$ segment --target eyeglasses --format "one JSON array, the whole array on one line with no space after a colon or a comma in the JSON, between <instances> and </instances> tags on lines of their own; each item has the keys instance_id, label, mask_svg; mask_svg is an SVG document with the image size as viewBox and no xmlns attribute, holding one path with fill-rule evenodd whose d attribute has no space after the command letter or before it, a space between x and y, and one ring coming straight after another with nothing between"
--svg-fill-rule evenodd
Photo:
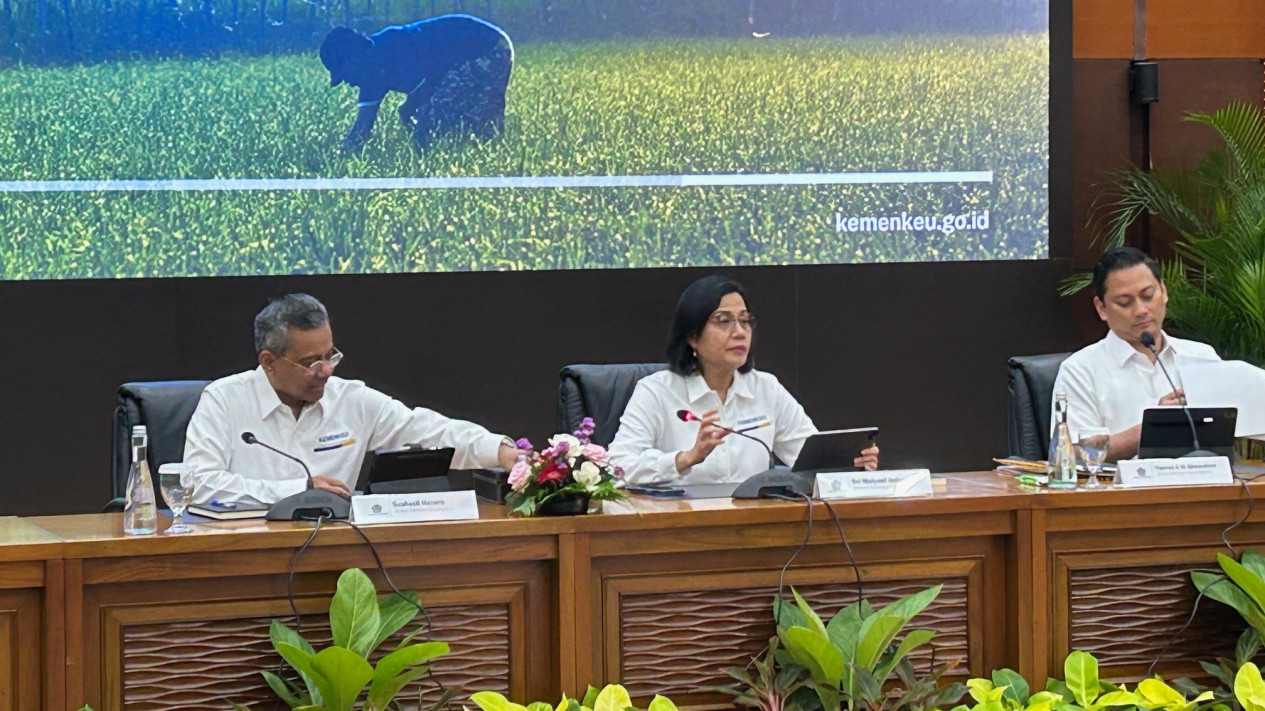
<instances>
[{"instance_id":1,"label":"eyeglasses","mask_svg":"<svg viewBox=\"0 0 1265 711\"><path fill-rule=\"evenodd\" d=\"M709 321L724 330L732 331L738 325L740 325L749 331L753 331L757 322L756 316L745 311L741 312L736 315L728 311L718 311L709 316Z\"/></svg>"},{"instance_id":2,"label":"eyeglasses","mask_svg":"<svg viewBox=\"0 0 1265 711\"><path fill-rule=\"evenodd\" d=\"M310 376L318 376L326 365L331 371L336 368L345 355L335 347L324 356L306 365L292 360L283 356L277 356L282 360L284 360L306 371Z\"/></svg>"}]
</instances>

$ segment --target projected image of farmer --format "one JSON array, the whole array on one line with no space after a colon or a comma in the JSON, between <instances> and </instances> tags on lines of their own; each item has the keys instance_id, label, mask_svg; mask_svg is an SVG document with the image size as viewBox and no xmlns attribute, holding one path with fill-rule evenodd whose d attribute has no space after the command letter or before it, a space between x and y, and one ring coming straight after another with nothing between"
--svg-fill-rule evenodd
<instances>
[{"instance_id":1,"label":"projected image of farmer","mask_svg":"<svg viewBox=\"0 0 1265 711\"><path fill-rule=\"evenodd\" d=\"M504 127L505 95L514 61L513 43L502 29L478 17L453 13L404 25L391 25L370 36L347 27L335 27L326 36L319 49L320 59L330 73L331 87L345 82L360 89L356 121L343 141L344 149L359 150L369 138L383 98L392 90L408 95L398 111L402 123L410 130L416 147L425 148L434 136L444 133L466 134L486 139L500 134Z\"/></svg>"}]
</instances>

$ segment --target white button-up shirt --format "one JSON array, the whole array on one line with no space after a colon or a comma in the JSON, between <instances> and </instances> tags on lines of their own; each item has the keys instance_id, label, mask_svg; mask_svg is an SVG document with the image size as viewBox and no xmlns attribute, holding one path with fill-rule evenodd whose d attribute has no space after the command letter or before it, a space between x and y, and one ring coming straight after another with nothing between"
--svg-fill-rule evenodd
<instances>
[{"instance_id":1,"label":"white button-up shirt","mask_svg":"<svg viewBox=\"0 0 1265 711\"><path fill-rule=\"evenodd\" d=\"M211 500L270 504L304 490L308 484L302 466L261 446L245 444L241 433L253 432L259 440L304 460L314 476L325 476L342 481L353 489L365 455L369 450L419 444L428 447L455 447L454 468L478 468L498 465L498 450L505 439L474 423L448 418L427 408L412 409L359 381L329 377L321 400L304 406L297 419L289 406L283 404L263 372L262 367L214 381L204 390L187 430L184 459L196 472L197 485L190 501L201 504Z\"/></svg>"},{"instance_id":2,"label":"white button-up shirt","mask_svg":"<svg viewBox=\"0 0 1265 711\"><path fill-rule=\"evenodd\" d=\"M686 408L700 417L708 410L718 409L719 425L740 429L768 422L767 426L746 433L768 445L782 462L793 466L806 438L818 431L801 406L773 375L752 370L747 373L736 373L723 404L716 392L710 389L701 375L683 376L664 370L645 377L637 385L620 422L620 427L610 449L611 461L624 469L626 481L633 484L664 482L695 484L740 482L769 468L768 452L761 445L740 435L730 434L703 461L681 472L676 470L675 459L677 452L693 448L700 423L681 421L675 413Z\"/></svg>"},{"instance_id":3,"label":"white button-up shirt","mask_svg":"<svg viewBox=\"0 0 1265 711\"><path fill-rule=\"evenodd\" d=\"M1158 406L1159 400L1173 390L1160 367L1110 330L1105 338L1073 354L1062 363L1054 387L1054 393L1065 392L1068 400L1068 423L1073 439L1083 429L1090 427L1104 427L1113 435L1140 424L1144 409ZM1206 344L1172 337L1164 333L1164 345L1159 354L1159 358L1178 388L1182 388L1178 357L1211 360L1221 360L1214 349Z\"/></svg>"}]
</instances>

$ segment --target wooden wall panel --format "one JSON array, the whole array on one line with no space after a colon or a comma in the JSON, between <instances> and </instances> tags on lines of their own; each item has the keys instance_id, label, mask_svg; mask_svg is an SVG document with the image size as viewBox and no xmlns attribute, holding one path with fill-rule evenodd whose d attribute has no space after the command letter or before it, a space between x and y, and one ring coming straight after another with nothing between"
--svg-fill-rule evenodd
<instances>
[{"instance_id":1,"label":"wooden wall panel","mask_svg":"<svg viewBox=\"0 0 1265 711\"><path fill-rule=\"evenodd\" d=\"M1073 57L1079 59L1127 59L1134 56L1134 0L1073 0Z\"/></svg>"},{"instance_id":2,"label":"wooden wall panel","mask_svg":"<svg viewBox=\"0 0 1265 711\"><path fill-rule=\"evenodd\" d=\"M1145 3L1146 13L1146 48L1148 57L1157 58L1265 58L1265 17L1260 0L1149 0Z\"/></svg>"}]
</instances>

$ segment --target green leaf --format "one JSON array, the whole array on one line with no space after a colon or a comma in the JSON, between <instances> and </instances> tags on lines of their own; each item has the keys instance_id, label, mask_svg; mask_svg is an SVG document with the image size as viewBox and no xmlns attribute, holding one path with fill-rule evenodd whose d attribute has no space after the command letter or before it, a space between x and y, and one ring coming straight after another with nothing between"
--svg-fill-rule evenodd
<instances>
[{"instance_id":1,"label":"green leaf","mask_svg":"<svg viewBox=\"0 0 1265 711\"><path fill-rule=\"evenodd\" d=\"M1142 705L1142 701L1136 693L1122 690L1106 693L1094 700L1088 709L1096 709L1119 706L1138 706Z\"/></svg>"},{"instance_id":2,"label":"green leaf","mask_svg":"<svg viewBox=\"0 0 1265 711\"><path fill-rule=\"evenodd\" d=\"M329 693L322 689L323 705L332 711L351 711L365 686L373 676L373 668L363 657L349 650L336 645L322 650L312 659L311 666L316 677L324 677L329 687Z\"/></svg>"},{"instance_id":3,"label":"green leaf","mask_svg":"<svg viewBox=\"0 0 1265 711\"><path fill-rule=\"evenodd\" d=\"M1247 549L1241 554L1239 562L1259 578L1265 579L1265 557L1251 549Z\"/></svg>"},{"instance_id":4,"label":"green leaf","mask_svg":"<svg viewBox=\"0 0 1265 711\"><path fill-rule=\"evenodd\" d=\"M270 625L270 639L275 649L279 650L278 644L287 644L304 652L309 656L315 656L315 650L310 643L295 631L283 624L279 620L273 619ZM321 704L321 699L318 689L308 673L291 665L299 673L305 684L307 692L308 703Z\"/></svg>"},{"instance_id":5,"label":"green leaf","mask_svg":"<svg viewBox=\"0 0 1265 711\"><path fill-rule=\"evenodd\" d=\"M857 652L853 663L859 668L872 672L877 665L880 657L887 649L906 622L904 618L880 612L863 622L858 634Z\"/></svg>"},{"instance_id":6,"label":"green leaf","mask_svg":"<svg viewBox=\"0 0 1265 711\"><path fill-rule=\"evenodd\" d=\"M598 694L593 707L593 711L623 711L632 705L630 695L623 686L616 684L609 684Z\"/></svg>"},{"instance_id":7,"label":"green leaf","mask_svg":"<svg viewBox=\"0 0 1265 711\"><path fill-rule=\"evenodd\" d=\"M586 692L581 703L582 706L586 708L592 709L601 690L591 685L588 684Z\"/></svg>"},{"instance_id":8,"label":"green leaf","mask_svg":"<svg viewBox=\"0 0 1265 711\"><path fill-rule=\"evenodd\" d=\"M374 668L368 700L375 708L383 709L410 680L400 683L398 678L404 670L450 652L447 643L431 642L413 645L395 651L383 657ZM425 671L424 667L416 670L415 678Z\"/></svg>"},{"instance_id":9,"label":"green leaf","mask_svg":"<svg viewBox=\"0 0 1265 711\"><path fill-rule=\"evenodd\" d=\"M366 711L384 711L392 707L395 698L403 688L426 673L426 667L414 667L406 670L394 677L380 683L376 679L371 686L371 690L366 702ZM552 707L545 703L547 711L552 711Z\"/></svg>"},{"instance_id":10,"label":"green leaf","mask_svg":"<svg viewBox=\"0 0 1265 711\"><path fill-rule=\"evenodd\" d=\"M262 671L261 673L270 688L276 693L278 697L292 709L296 707L311 704L311 698L301 698L294 693L289 683L279 677L275 674L269 671Z\"/></svg>"},{"instance_id":11,"label":"green leaf","mask_svg":"<svg viewBox=\"0 0 1265 711\"><path fill-rule=\"evenodd\" d=\"M669 699L660 695L656 695L651 701L646 711L677 711L676 705Z\"/></svg>"},{"instance_id":12,"label":"green leaf","mask_svg":"<svg viewBox=\"0 0 1265 711\"><path fill-rule=\"evenodd\" d=\"M1249 662L1241 666L1235 678L1234 689L1235 697L1245 711L1265 711L1265 705L1255 700L1265 696L1265 680L1263 680L1259 669L1254 663Z\"/></svg>"},{"instance_id":13,"label":"green leaf","mask_svg":"<svg viewBox=\"0 0 1265 711\"><path fill-rule=\"evenodd\" d=\"M989 679L975 678L967 680L966 685L971 696L975 701L981 703L988 700L997 687Z\"/></svg>"},{"instance_id":14,"label":"green leaf","mask_svg":"<svg viewBox=\"0 0 1265 711\"><path fill-rule=\"evenodd\" d=\"M1092 655L1079 650L1071 653L1065 661L1065 674L1066 684L1076 702L1084 708L1089 708L1094 699L1098 696L1099 690L1098 665L1096 660Z\"/></svg>"},{"instance_id":15,"label":"green leaf","mask_svg":"<svg viewBox=\"0 0 1265 711\"><path fill-rule=\"evenodd\" d=\"M936 585L894 602L881 610L880 614L896 616L903 620L902 624L906 624L930 604L939 595L943 585Z\"/></svg>"},{"instance_id":16,"label":"green leaf","mask_svg":"<svg viewBox=\"0 0 1265 711\"><path fill-rule=\"evenodd\" d=\"M1262 644L1260 635L1254 627L1247 627L1240 636L1236 644L1235 659L1237 665L1239 666L1255 658L1260 651Z\"/></svg>"},{"instance_id":17,"label":"green leaf","mask_svg":"<svg viewBox=\"0 0 1265 711\"><path fill-rule=\"evenodd\" d=\"M1148 702L1148 707L1160 707L1180 709L1186 706L1186 699L1182 694L1158 678L1148 678L1139 682L1136 693Z\"/></svg>"},{"instance_id":18,"label":"green leaf","mask_svg":"<svg viewBox=\"0 0 1265 711\"><path fill-rule=\"evenodd\" d=\"M786 601L774 598L773 603L775 619L777 623L779 633L790 627L796 626L809 627L809 622L797 607L786 602Z\"/></svg>"},{"instance_id":19,"label":"green leaf","mask_svg":"<svg viewBox=\"0 0 1265 711\"><path fill-rule=\"evenodd\" d=\"M1004 668L993 671L992 678L994 685L1007 687L1004 696L1020 707L1027 706L1030 693L1029 686L1025 679L1016 672L1008 668Z\"/></svg>"},{"instance_id":20,"label":"green leaf","mask_svg":"<svg viewBox=\"0 0 1265 711\"><path fill-rule=\"evenodd\" d=\"M308 686L312 705L324 705L329 689L325 679L315 672L312 665L315 656L306 650L285 642L274 642L274 648L288 664L303 676Z\"/></svg>"},{"instance_id":21,"label":"green leaf","mask_svg":"<svg viewBox=\"0 0 1265 711\"><path fill-rule=\"evenodd\" d=\"M373 584L364 572L356 568L350 568L340 575L329 613L333 641L336 646L345 648L365 659L371 651L380 625L380 616L377 597Z\"/></svg>"},{"instance_id":22,"label":"green leaf","mask_svg":"<svg viewBox=\"0 0 1265 711\"><path fill-rule=\"evenodd\" d=\"M1209 574L1192 571L1192 578L1198 589L1203 591L1205 596L1231 606L1254 628L1261 632L1265 632L1265 614L1249 595L1231 580L1217 576L1203 577Z\"/></svg>"},{"instance_id":23,"label":"green leaf","mask_svg":"<svg viewBox=\"0 0 1265 711\"><path fill-rule=\"evenodd\" d=\"M420 601L414 591L404 591L404 598L394 593L384 597L379 603L379 626L369 648L371 652L410 622L419 614Z\"/></svg>"},{"instance_id":24,"label":"green leaf","mask_svg":"<svg viewBox=\"0 0 1265 711\"><path fill-rule=\"evenodd\" d=\"M827 638L813 630L802 627L793 627L788 629L783 637L787 650L798 664L807 668L814 681L820 684L828 684L836 687L840 685L844 669L844 660L838 649L834 647Z\"/></svg>"},{"instance_id":25,"label":"green leaf","mask_svg":"<svg viewBox=\"0 0 1265 711\"><path fill-rule=\"evenodd\" d=\"M842 654L845 662L852 661L855 657L859 630L866 617L864 601L848 605L838 612L830 621L827 626L827 634L831 642Z\"/></svg>"},{"instance_id":26,"label":"green leaf","mask_svg":"<svg viewBox=\"0 0 1265 711\"><path fill-rule=\"evenodd\" d=\"M526 707L520 705L509 701L506 697L496 692L488 691L483 691L471 695L470 698L482 711L527 711Z\"/></svg>"},{"instance_id":27,"label":"green leaf","mask_svg":"<svg viewBox=\"0 0 1265 711\"><path fill-rule=\"evenodd\" d=\"M550 704L545 702L534 702L527 705L527 711L554 711L554 707Z\"/></svg>"},{"instance_id":28,"label":"green leaf","mask_svg":"<svg viewBox=\"0 0 1265 711\"><path fill-rule=\"evenodd\" d=\"M1218 553L1218 561L1222 568L1233 581L1248 594L1259 609L1265 610L1265 581L1234 559L1222 553Z\"/></svg>"},{"instance_id":29,"label":"green leaf","mask_svg":"<svg viewBox=\"0 0 1265 711\"><path fill-rule=\"evenodd\" d=\"M792 586L792 593L800 611L808 622L808 627L816 631L823 637L829 637L826 628L819 616Z\"/></svg>"},{"instance_id":30,"label":"green leaf","mask_svg":"<svg viewBox=\"0 0 1265 711\"><path fill-rule=\"evenodd\" d=\"M890 656L877 669L875 675L881 682L886 682L894 667L911 652L933 639L936 633L930 630L912 630L905 637Z\"/></svg>"}]
</instances>

